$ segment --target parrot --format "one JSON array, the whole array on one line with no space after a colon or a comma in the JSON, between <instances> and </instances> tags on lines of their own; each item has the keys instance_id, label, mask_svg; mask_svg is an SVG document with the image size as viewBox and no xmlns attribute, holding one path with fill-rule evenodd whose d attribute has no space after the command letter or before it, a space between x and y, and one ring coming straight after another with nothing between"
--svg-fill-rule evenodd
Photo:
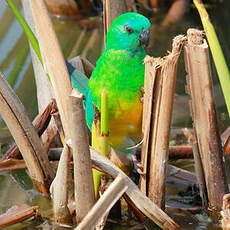
<instances>
[{"instance_id":1,"label":"parrot","mask_svg":"<svg viewBox=\"0 0 230 230\"><path fill-rule=\"evenodd\" d=\"M87 127L91 130L95 115L97 109L100 113L101 105L101 93L104 88L108 91L109 129L109 144L114 148L126 154L134 154L129 148L141 140L142 131L141 133L143 103L141 99L143 97L144 75L145 70L144 61L146 54L145 48L148 44L149 40L151 23L146 17L138 13L133 12L129 12L121 15L116 18L111 25L107 33L105 50L99 58L93 71L90 78L86 80L83 76L71 77L72 88L77 87L85 96L85 110Z\"/></svg>"}]
</instances>

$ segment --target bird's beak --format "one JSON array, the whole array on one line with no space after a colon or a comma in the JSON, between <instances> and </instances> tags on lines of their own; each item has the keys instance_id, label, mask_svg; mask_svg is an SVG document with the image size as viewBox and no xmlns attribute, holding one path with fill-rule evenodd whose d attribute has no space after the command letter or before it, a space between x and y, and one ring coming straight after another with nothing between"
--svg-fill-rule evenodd
<instances>
[{"instance_id":1,"label":"bird's beak","mask_svg":"<svg viewBox=\"0 0 230 230\"><path fill-rule=\"evenodd\" d=\"M148 29L143 29L142 32L139 37L140 46L144 45L147 46L148 46L150 34L150 30Z\"/></svg>"}]
</instances>

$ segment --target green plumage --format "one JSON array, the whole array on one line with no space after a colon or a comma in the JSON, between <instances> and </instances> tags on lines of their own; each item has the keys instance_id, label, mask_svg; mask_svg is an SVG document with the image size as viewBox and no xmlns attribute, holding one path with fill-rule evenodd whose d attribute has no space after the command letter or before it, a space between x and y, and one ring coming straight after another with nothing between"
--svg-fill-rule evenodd
<instances>
[{"instance_id":1,"label":"green plumage","mask_svg":"<svg viewBox=\"0 0 230 230\"><path fill-rule=\"evenodd\" d=\"M100 98L102 89L105 88L108 90L108 97L109 105L108 105L110 113L114 113L121 108L122 109L129 108L132 104L138 92L140 92L141 86L143 86L144 80L144 69L143 58L146 56L142 54L132 57L123 50L115 50L111 49L104 53L97 62L97 66L92 75L89 82L89 89L91 93L91 96L96 107L100 110L101 104Z\"/></svg>"},{"instance_id":2,"label":"green plumage","mask_svg":"<svg viewBox=\"0 0 230 230\"><path fill-rule=\"evenodd\" d=\"M87 125L91 128L94 117L94 110L93 103L100 112L101 104L101 93L103 88L106 88L108 93L109 121L110 141L113 146L118 147L126 147L126 138L129 134L140 135L140 131L142 104L140 100L141 94L141 88L144 83L144 65L143 60L146 55L144 47L140 40L141 37L146 30L149 34L150 22L146 17L136 13L126 13L114 20L108 32L106 39L106 48L104 52L97 62L96 68L95 68L89 81L86 97L86 115ZM136 129L135 125L138 125L138 132Z\"/></svg>"}]
</instances>

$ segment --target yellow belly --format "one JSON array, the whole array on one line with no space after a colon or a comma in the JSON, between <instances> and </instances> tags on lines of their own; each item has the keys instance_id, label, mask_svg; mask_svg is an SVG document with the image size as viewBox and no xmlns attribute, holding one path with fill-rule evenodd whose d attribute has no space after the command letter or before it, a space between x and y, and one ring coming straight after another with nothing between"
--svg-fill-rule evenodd
<instances>
[{"instance_id":1,"label":"yellow belly","mask_svg":"<svg viewBox=\"0 0 230 230\"><path fill-rule=\"evenodd\" d=\"M137 101L132 108L126 109L125 106L122 109L122 105L120 110L116 111L112 118L113 119L109 119L109 128L110 132L109 139L110 144L115 147L128 147L130 146L125 146L125 139L129 136L136 142L140 140L141 138L142 113L143 105L140 101L139 96L137 100Z\"/></svg>"}]
</instances>

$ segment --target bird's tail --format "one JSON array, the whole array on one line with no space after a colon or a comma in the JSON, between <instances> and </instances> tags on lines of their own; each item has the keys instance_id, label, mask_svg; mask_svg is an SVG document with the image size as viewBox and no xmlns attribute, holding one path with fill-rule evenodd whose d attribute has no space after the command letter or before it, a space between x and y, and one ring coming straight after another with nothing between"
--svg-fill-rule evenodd
<instances>
[{"instance_id":1,"label":"bird's tail","mask_svg":"<svg viewBox=\"0 0 230 230\"><path fill-rule=\"evenodd\" d=\"M77 88L81 94L82 93L84 95L86 94L87 84L88 86L88 81L89 79L82 73L77 69L75 68L67 61L66 63L68 71L70 75L70 77L71 83L73 88Z\"/></svg>"}]
</instances>

